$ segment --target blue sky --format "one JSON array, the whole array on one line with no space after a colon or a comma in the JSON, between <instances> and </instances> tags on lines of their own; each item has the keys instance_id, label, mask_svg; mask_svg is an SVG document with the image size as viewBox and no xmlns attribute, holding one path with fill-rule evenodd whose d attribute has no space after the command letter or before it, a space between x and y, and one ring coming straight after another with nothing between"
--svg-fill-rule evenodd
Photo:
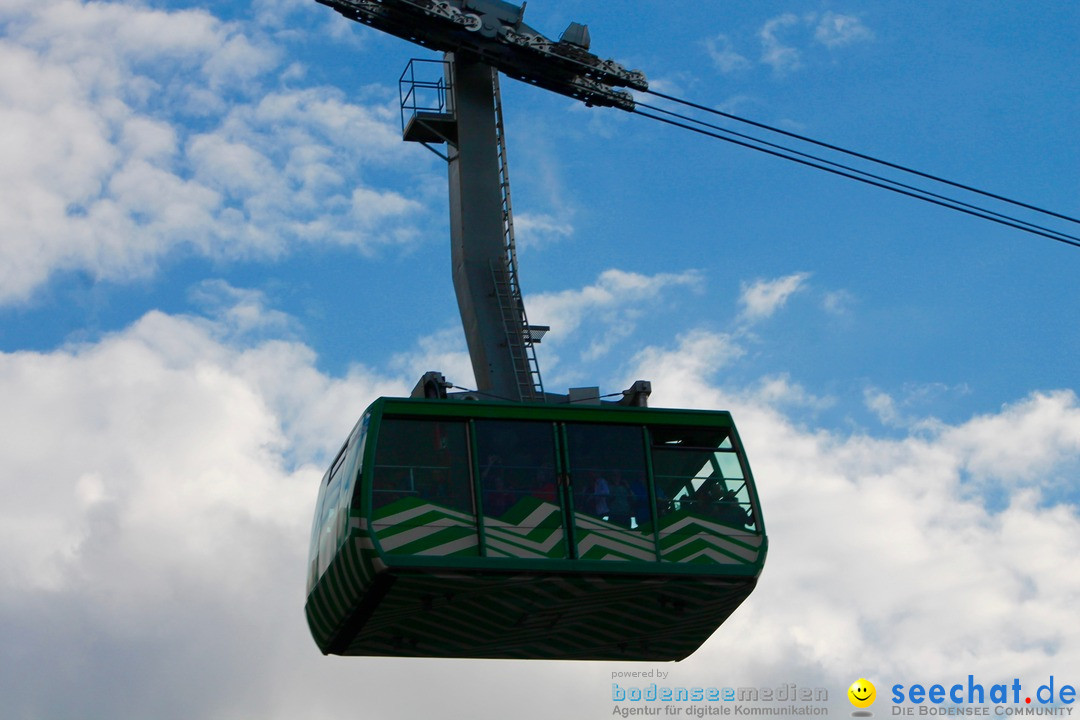
<instances>
[{"instance_id":1,"label":"blue sky","mask_svg":"<svg viewBox=\"0 0 1080 720\"><path fill-rule=\"evenodd\" d=\"M396 81L409 57L434 55L350 22L311 0L199 3L0 0L0 403L3 564L0 568L0 687L19 717L357 717L356 695L396 689L366 707L364 717L503 717L514 699L533 698L517 715L544 718L571 707L606 716L611 664L401 662L323 659L306 636L301 610L307 528L322 465L371 398L406 392L424 370L438 369L459 385L472 385L450 281L445 170L434 154L400 140ZM774 685L789 681L844 689L859 676L903 683L980 673L1037 680L1080 667L1077 482L1080 454L1077 250L617 111L579 107L566 98L503 80L522 279L531 321L554 328L538 351L548 390L591 384L613 393L639 377L654 382L653 405L731 408L751 455L773 544L759 590L696 656L670 669L677 683ZM1078 217L1080 213L1080 153L1075 142L1079 10L1068 3L617 2L533 0L526 19L556 37L571 20L589 23L595 52L646 72L655 89Z\"/></svg>"}]
</instances>

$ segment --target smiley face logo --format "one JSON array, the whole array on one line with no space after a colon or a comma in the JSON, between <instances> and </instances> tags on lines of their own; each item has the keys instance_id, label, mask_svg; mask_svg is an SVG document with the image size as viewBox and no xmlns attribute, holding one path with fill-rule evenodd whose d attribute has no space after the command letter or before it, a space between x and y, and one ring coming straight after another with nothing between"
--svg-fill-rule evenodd
<instances>
[{"instance_id":1,"label":"smiley face logo","mask_svg":"<svg viewBox=\"0 0 1080 720\"><path fill-rule=\"evenodd\" d=\"M851 685L848 690L848 696L851 703L858 708L866 708L873 704L876 698L876 689L874 685L864 678L860 678Z\"/></svg>"}]
</instances>

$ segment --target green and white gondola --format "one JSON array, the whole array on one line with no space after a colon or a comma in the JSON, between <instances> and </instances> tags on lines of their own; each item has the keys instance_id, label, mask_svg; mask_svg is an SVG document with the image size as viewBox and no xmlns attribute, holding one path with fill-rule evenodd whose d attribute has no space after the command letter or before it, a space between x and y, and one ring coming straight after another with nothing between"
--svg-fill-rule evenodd
<instances>
[{"instance_id":1,"label":"green and white gondola","mask_svg":"<svg viewBox=\"0 0 1080 720\"><path fill-rule=\"evenodd\" d=\"M767 540L751 472L729 413L597 405L503 404L440 400L380 398L363 414L321 482L310 546L306 614L312 634L323 653L346 655L565 659L679 660L696 650L753 590L765 562Z\"/></svg>"}]
</instances>

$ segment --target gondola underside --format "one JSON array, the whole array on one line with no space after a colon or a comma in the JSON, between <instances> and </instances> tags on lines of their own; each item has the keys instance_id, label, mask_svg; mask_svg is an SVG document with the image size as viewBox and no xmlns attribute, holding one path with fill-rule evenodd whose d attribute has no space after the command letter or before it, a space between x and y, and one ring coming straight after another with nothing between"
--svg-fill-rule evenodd
<instances>
[{"instance_id":1,"label":"gondola underside","mask_svg":"<svg viewBox=\"0 0 1080 720\"><path fill-rule=\"evenodd\" d=\"M355 537L346 543L310 596L306 613L322 650L327 654L414 657L671 661L683 659L699 647L753 590L757 577L727 577L466 571L429 568L391 569L380 563L363 538Z\"/></svg>"}]
</instances>

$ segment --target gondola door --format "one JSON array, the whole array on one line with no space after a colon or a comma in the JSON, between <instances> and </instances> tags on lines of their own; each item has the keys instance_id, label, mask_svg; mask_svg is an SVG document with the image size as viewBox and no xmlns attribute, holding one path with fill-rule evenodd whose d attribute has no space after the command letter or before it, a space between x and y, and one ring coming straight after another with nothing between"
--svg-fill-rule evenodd
<instances>
[{"instance_id":1,"label":"gondola door","mask_svg":"<svg viewBox=\"0 0 1080 720\"><path fill-rule=\"evenodd\" d=\"M658 558L652 516L653 501L649 491L645 438L642 426L567 423L561 426L567 477L566 486L571 497L574 557L584 560L622 561L653 561Z\"/></svg>"},{"instance_id":2,"label":"gondola door","mask_svg":"<svg viewBox=\"0 0 1080 720\"><path fill-rule=\"evenodd\" d=\"M477 463L478 485L482 518L482 533L486 556L537 559L565 559L570 557L565 517L565 496L560 491L558 480L562 472L555 426L552 422L478 419L473 422Z\"/></svg>"}]
</instances>

